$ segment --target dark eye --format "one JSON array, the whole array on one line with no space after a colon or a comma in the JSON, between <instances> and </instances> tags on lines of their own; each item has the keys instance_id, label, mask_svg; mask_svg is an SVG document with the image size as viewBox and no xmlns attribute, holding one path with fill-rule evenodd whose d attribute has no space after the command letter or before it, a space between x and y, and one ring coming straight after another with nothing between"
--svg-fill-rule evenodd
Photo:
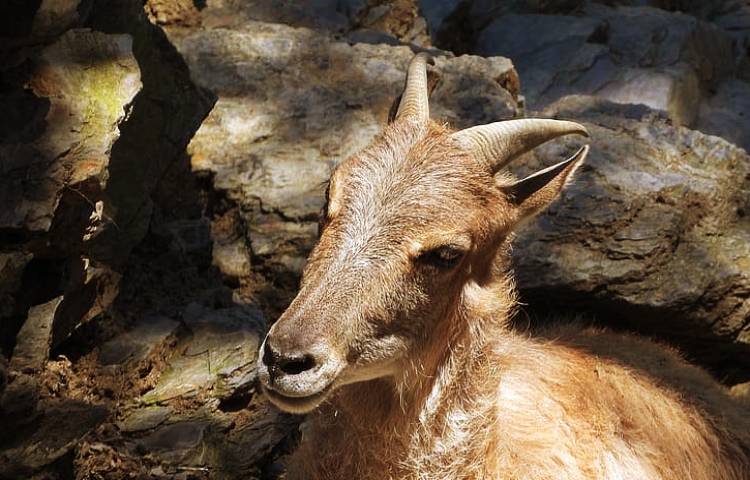
<instances>
[{"instance_id":1,"label":"dark eye","mask_svg":"<svg viewBox=\"0 0 750 480\"><path fill-rule=\"evenodd\" d=\"M418 258L419 262L442 269L449 269L457 266L460 262L464 255L464 251L454 246L442 246L427 251L421 254Z\"/></svg>"}]
</instances>

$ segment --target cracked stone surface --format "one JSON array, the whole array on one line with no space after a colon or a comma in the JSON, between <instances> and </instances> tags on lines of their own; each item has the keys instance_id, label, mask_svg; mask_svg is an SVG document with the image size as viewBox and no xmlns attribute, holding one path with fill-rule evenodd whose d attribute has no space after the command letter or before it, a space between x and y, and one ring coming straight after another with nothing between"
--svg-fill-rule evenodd
<instances>
[{"instance_id":1,"label":"cracked stone surface","mask_svg":"<svg viewBox=\"0 0 750 480\"><path fill-rule=\"evenodd\" d=\"M11 369L27 373L38 371L42 369L48 359L52 338L52 329L56 312L64 297L60 296L46 303L32 307L29 311L27 319L18 334L10 365Z\"/></svg>"},{"instance_id":2,"label":"cracked stone surface","mask_svg":"<svg viewBox=\"0 0 750 480\"><path fill-rule=\"evenodd\" d=\"M573 183L551 209L521 231L515 245L518 285L530 301L569 311L579 308L594 310L606 322L625 317L648 332L666 334L687 342L704 342L701 351L703 360L729 358L735 347L739 353L750 343L750 219L747 212L750 205L750 158L745 151L724 140L689 129L671 126L668 121L646 108L619 106L589 97L565 97L543 113L582 120L591 133L592 152ZM565 154L564 142L545 147L520 170L529 171L548 165ZM718 352L715 345L723 340L724 344Z\"/></svg>"},{"instance_id":3,"label":"cracked stone surface","mask_svg":"<svg viewBox=\"0 0 750 480\"><path fill-rule=\"evenodd\" d=\"M478 36L476 50L483 55L502 55L512 58L524 83L524 93L532 106L539 107L568 94L579 93L593 94L617 103L644 104L667 113L674 122L681 125L692 125L697 118L700 101L734 70L731 37L717 26L688 15L646 7L623 7L615 9L593 4L586 7L584 16L529 14L511 14L498 17L488 24ZM529 30L539 32L530 42L522 32Z\"/></svg>"},{"instance_id":4,"label":"cracked stone surface","mask_svg":"<svg viewBox=\"0 0 750 480\"><path fill-rule=\"evenodd\" d=\"M164 316L147 316L136 323L132 329L110 340L102 345L99 355L99 362L104 365L123 364L130 361L138 361L146 358L169 337L175 335L180 323Z\"/></svg>"},{"instance_id":5,"label":"cracked stone surface","mask_svg":"<svg viewBox=\"0 0 750 480\"><path fill-rule=\"evenodd\" d=\"M394 98L401 92L406 64L413 54L409 48L384 45L348 44L311 30L267 23L247 22L232 29L206 28L185 32L175 30L169 33L190 67L192 78L200 85L216 93L220 99L189 146L194 170L214 172L214 186L238 204L249 233L248 238L253 254L267 258L283 270L298 274L305 256L315 238L325 182L333 166L368 143L384 124ZM442 75L431 104L433 115L458 127L512 117L517 114L518 81L511 63L505 58L485 59L473 56L438 56L436 70ZM230 251L221 251L217 253L218 261Z\"/></svg>"},{"instance_id":6,"label":"cracked stone surface","mask_svg":"<svg viewBox=\"0 0 750 480\"><path fill-rule=\"evenodd\" d=\"M141 401L147 404L159 403L179 397L190 397L211 389L213 396L220 398L234 394L238 389L246 388L254 382L258 348L265 330L266 322L261 312L254 308L240 306L211 311L193 303L184 313L184 322L191 333L175 347L176 355L170 359L166 371L161 375L155 388L143 395Z\"/></svg>"},{"instance_id":7,"label":"cracked stone surface","mask_svg":"<svg viewBox=\"0 0 750 480\"><path fill-rule=\"evenodd\" d=\"M36 470L58 459L73 449L83 436L106 418L108 412L106 407L68 400L47 400L40 409L44 412L32 424L18 430L16 436L0 452L0 476L7 478L27 478Z\"/></svg>"}]
</instances>

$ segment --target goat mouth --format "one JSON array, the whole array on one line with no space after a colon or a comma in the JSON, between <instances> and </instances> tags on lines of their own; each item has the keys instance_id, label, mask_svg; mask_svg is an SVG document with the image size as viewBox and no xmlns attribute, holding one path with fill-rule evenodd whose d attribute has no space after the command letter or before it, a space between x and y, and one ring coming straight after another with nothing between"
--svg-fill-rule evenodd
<instances>
[{"instance_id":1,"label":"goat mouth","mask_svg":"<svg viewBox=\"0 0 750 480\"><path fill-rule=\"evenodd\" d=\"M287 396L265 385L263 387L264 392L269 400L280 409L289 413L294 413L298 414L307 413L315 408L326 399L333 389L333 381L322 389L315 393L304 396Z\"/></svg>"}]
</instances>

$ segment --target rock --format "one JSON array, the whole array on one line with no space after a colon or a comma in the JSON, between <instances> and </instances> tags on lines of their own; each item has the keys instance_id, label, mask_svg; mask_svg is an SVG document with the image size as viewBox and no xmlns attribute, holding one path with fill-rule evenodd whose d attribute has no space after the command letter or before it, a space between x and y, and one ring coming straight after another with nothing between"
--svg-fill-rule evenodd
<instances>
[{"instance_id":1,"label":"rock","mask_svg":"<svg viewBox=\"0 0 750 480\"><path fill-rule=\"evenodd\" d=\"M11 358L10 367L14 370L26 373L39 372L44 366L49 357L49 353L52 340L52 328L58 308L64 297L58 297L48 302L31 308L27 318L16 338L16 344Z\"/></svg>"},{"instance_id":2,"label":"rock","mask_svg":"<svg viewBox=\"0 0 750 480\"><path fill-rule=\"evenodd\" d=\"M363 8L356 22L358 28L376 32L381 32L398 39L402 42L422 47L429 47L431 43L427 30L427 23L424 18L419 15L418 2L411 0L399 0L395 1L377 4L371 4L369 8Z\"/></svg>"},{"instance_id":3,"label":"rock","mask_svg":"<svg viewBox=\"0 0 750 480\"><path fill-rule=\"evenodd\" d=\"M121 421L116 424L121 431L128 433L150 430L164 423L173 413L173 408L165 406L151 406L149 407L141 408L134 411Z\"/></svg>"},{"instance_id":4,"label":"rock","mask_svg":"<svg viewBox=\"0 0 750 480\"><path fill-rule=\"evenodd\" d=\"M613 57L619 57L621 63L630 66L661 68L675 67L681 63L686 64L693 69L703 88L707 90L714 87L734 71L732 47L731 38L721 29L712 24L681 13L670 13L646 7L623 8L616 9L588 9L587 13L602 19L608 26L606 43Z\"/></svg>"},{"instance_id":5,"label":"rock","mask_svg":"<svg viewBox=\"0 0 750 480\"><path fill-rule=\"evenodd\" d=\"M747 123L750 119L750 82L734 79L730 79L720 85L716 94L704 101L701 106L700 113L696 128L706 133L719 136L738 145L750 152L750 131L747 127Z\"/></svg>"},{"instance_id":6,"label":"rock","mask_svg":"<svg viewBox=\"0 0 750 480\"><path fill-rule=\"evenodd\" d=\"M152 194L167 168L182 157L184 148L210 107L211 97L190 83L189 72L160 30L148 21L139 3L126 0L109 1L105 9L90 0L44 0L39 8L27 7L15 17L34 20L14 30L14 40L2 46L4 86L0 104L8 114L0 122L0 155L4 174L0 180L0 229L4 230L3 254L17 257L13 262L4 262L3 269L13 268L12 276L0 286L0 296L4 301L7 287L19 292L0 309L0 344L10 345L29 306L63 294L53 331L53 349L66 339L75 328L100 314L113 302L129 253L144 238L151 220ZM40 34L49 45L36 47ZM72 25L94 28L78 28L61 33Z\"/></svg>"},{"instance_id":7,"label":"rock","mask_svg":"<svg viewBox=\"0 0 750 480\"><path fill-rule=\"evenodd\" d=\"M7 377L8 363L6 359L0 354L0 399L7 385Z\"/></svg>"},{"instance_id":8,"label":"rock","mask_svg":"<svg viewBox=\"0 0 750 480\"><path fill-rule=\"evenodd\" d=\"M224 276L237 280L241 278L248 277L251 273L251 260L249 249L244 232L245 228L239 210L234 208L215 218L211 226L211 237L213 241L212 256L212 264L218 268Z\"/></svg>"},{"instance_id":9,"label":"rock","mask_svg":"<svg viewBox=\"0 0 750 480\"><path fill-rule=\"evenodd\" d=\"M201 464L200 456L198 452L198 458L189 458L203 441L205 432L210 425L209 421L184 421L161 427L154 432L138 441L139 445L147 451L152 452L164 461L187 466Z\"/></svg>"},{"instance_id":10,"label":"rock","mask_svg":"<svg viewBox=\"0 0 750 480\"><path fill-rule=\"evenodd\" d=\"M740 402L745 404L746 406L750 407L750 382L745 382L740 384L734 385L730 390L730 395L736 399Z\"/></svg>"},{"instance_id":11,"label":"rock","mask_svg":"<svg viewBox=\"0 0 750 480\"><path fill-rule=\"evenodd\" d=\"M48 128L36 141L21 145L15 144L0 144L0 153L5 159L5 173L0 181L1 202L5 207L0 213L0 228L34 231L48 231L52 224L53 216L65 188L80 189L77 185L90 179L97 183L104 182L110 149L119 135L118 126L127 113L126 108L141 88L139 69L132 52L132 39L126 35L110 35L84 30L71 30L41 52L29 84L30 94L49 103L44 121ZM82 135L90 140L84 144L80 143Z\"/></svg>"},{"instance_id":12,"label":"rock","mask_svg":"<svg viewBox=\"0 0 750 480\"><path fill-rule=\"evenodd\" d=\"M561 311L587 310L608 325L625 324L644 332L669 338L687 349L693 357L716 367L732 354L738 370L750 366L750 340L750 300L750 225L747 212L750 205L750 159L746 152L721 139L684 128L674 127L645 109L640 112L589 97L567 97L545 111L541 115L583 120L591 133L592 152L574 182L548 212L525 227L514 244L518 286L533 309ZM538 157L545 161L528 163L522 171L537 169L566 153L559 143L540 149Z\"/></svg>"},{"instance_id":13,"label":"rock","mask_svg":"<svg viewBox=\"0 0 750 480\"><path fill-rule=\"evenodd\" d=\"M461 6L467 3L461 0L419 0L419 6L420 10L426 21L430 33L433 39L439 41L443 31L447 29L447 25L456 14Z\"/></svg>"},{"instance_id":14,"label":"rock","mask_svg":"<svg viewBox=\"0 0 750 480\"><path fill-rule=\"evenodd\" d=\"M705 19L715 17L726 13L736 9L741 2L733 0L715 0L711 1L695 0L599 0L599 3L604 3L610 5L637 6L647 6L672 11L682 12Z\"/></svg>"},{"instance_id":15,"label":"rock","mask_svg":"<svg viewBox=\"0 0 750 480\"><path fill-rule=\"evenodd\" d=\"M556 15L527 14L521 15L512 14L502 16L489 23L478 35L475 49L481 56L502 55L511 58L523 81L523 93L532 105L543 101L541 97L549 90L555 88L561 80L572 78L580 82L605 84L614 74L614 68L605 64L594 66L602 57L606 57L606 46L588 41L607 26L602 20L597 18ZM578 78L591 69L594 79ZM530 31L537 32L532 36L526 35ZM595 78L603 75L608 78L604 79Z\"/></svg>"},{"instance_id":16,"label":"rock","mask_svg":"<svg viewBox=\"0 0 750 480\"><path fill-rule=\"evenodd\" d=\"M293 436L299 421L299 417L282 413L264 403L257 406L258 410L253 421L238 426L227 433L217 429L211 429L207 431L203 461L210 466L212 471L216 472L217 478L276 478L265 475L270 462L275 457L274 452L287 451L291 446L288 439Z\"/></svg>"},{"instance_id":17,"label":"rock","mask_svg":"<svg viewBox=\"0 0 750 480\"><path fill-rule=\"evenodd\" d=\"M581 7L585 2L581 0L515 0L499 2L492 0L419 0L420 9L428 24L433 39L438 41L449 40L448 36L464 35L480 31L496 18L509 14L564 14L569 13Z\"/></svg>"},{"instance_id":18,"label":"rock","mask_svg":"<svg viewBox=\"0 0 750 480\"><path fill-rule=\"evenodd\" d=\"M212 242L210 231L210 225L207 219L203 218L195 219L176 220L168 223L164 226L169 233L172 241L172 250L185 254L207 251L211 248Z\"/></svg>"},{"instance_id":19,"label":"rock","mask_svg":"<svg viewBox=\"0 0 750 480\"><path fill-rule=\"evenodd\" d=\"M620 70L618 77L609 82L597 92L599 96L613 102L625 104L643 104L653 109L668 112L671 120L678 125L689 125L694 123L698 114L700 102L703 95L701 91L699 81L693 70L685 65L665 69L658 71L647 69L637 68Z\"/></svg>"},{"instance_id":20,"label":"rock","mask_svg":"<svg viewBox=\"0 0 750 480\"><path fill-rule=\"evenodd\" d=\"M236 279L248 277L251 273L251 260L248 252L249 248L245 242L243 237L230 243L215 243L212 250L213 256L213 264L219 268L222 274Z\"/></svg>"},{"instance_id":21,"label":"rock","mask_svg":"<svg viewBox=\"0 0 750 480\"><path fill-rule=\"evenodd\" d=\"M34 423L33 428L17 430L15 435L0 449L0 478L29 478L31 473L59 459L74 448L82 437L106 418L108 411L103 406L91 405L72 400L47 400L40 403L39 411L43 413Z\"/></svg>"},{"instance_id":22,"label":"rock","mask_svg":"<svg viewBox=\"0 0 750 480\"><path fill-rule=\"evenodd\" d=\"M260 402L254 408L248 421L241 421L239 425L222 425L221 415L204 418L199 417L179 420L159 426L153 432L134 440L139 451L147 451L166 465L186 466L194 468L205 468L217 478L260 478L263 467L272 457L273 453L296 428L298 421L296 417L282 413Z\"/></svg>"},{"instance_id":23,"label":"rock","mask_svg":"<svg viewBox=\"0 0 750 480\"><path fill-rule=\"evenodd\" d=\"M149 23L140 3L127 0L114 0L107 3L107 9L94 9L90 21L93 27L108 32L130 34L133 39L133 51L142 71L143 92L133 102L132 113L123 129L123 134L111 152L110 174L105 193L111 200L109 211L104 204L104 214L112 218L120 228L107 228L96 236L91 247L96 258L121 268L129 253L144 237L148 230L153 209L152 194L167 170L177 162L184 161L184 148L212 106L213 98L209 93L195 86L182 59L160 29Z\"/></svg>"},{"instance_id":24,"label":"rock","mask_svg":"<svg viewBox=\"0 0 750 480\"><path fill-rule=\"evenodd\" d=\"M649 7L622 7L614 9L590 3L584 10L585 16L522 14L501 15L492 20L477 36L475 50L482 55L502 55L511 58L518 69L530 105L540 107L563 96L574 93L593 94L617 103L645 104L655 109L666 111L674 122L681 125L692 125L696 118L701 97L716 87L734 71L732 39L720 28L685 14L669 12ZM528 31L538 32L529 37Z\"/></svg>"},{"instance_id":25,"label":"rock","mask_svg":"<svg viewBox=\"0 0 750 480\"><path fill-rule=\"evenodd\" d=\"M80 325L86 323L106 310L112 303L118 294L121 274L114 270L109 266L86 258L70 260L66 274L69 276L65 290L64 298L53 326L52 347L57 347L69 336L72 331Z\"/></svg>"},{"instance_id":26,"label":"rock","mask_svg":"<svg viewBox=\"0 0 750 480\"><path fill-rule=\"evenodd\" d=\"M252 252L281 277L286 273L296 276L317 236L317 215L322 206L324 186L331 169L337 162L365 146L384 125L392 103L403 86L405 66L414 53L406 47L339 43L320 33L273 24L251 22L232 30L222 29L197 30L186 35L175 31L170 35L190 66L193 80L220 96L217 104L189 146L194 170L212 172L214 187L238 206ZM510 62L503 58L483 59L471 55L456 58L438 57L437 64L442 80L434 92L431 107L435 116L458 126L511 117L517 113L518 80Z\"/></svg>"},{"instance_id":27,"label":"rock","mask_svg":"<svg viewBox=\"0 0 750 480\"><path fill-rule=\"evenodd\" d=\"M27 374L16 374L12 381L10 382L0 398L0 418L7 427L0 435L0 439L4 441L8 440L10 432L20 425L33 421L36 417L36 408L39 401L40 391L41 386L38 380L32 376Z\"/></svg>"},{"instance_id":28,"label":"rock","mask_svg":"<svg viewBox=\"0 0 750 480\"><path fill-rule=\"evenodd\" d=\"M21 251L9 253L0 253L0 318L10 316L14 312L15 296L19 291L21 287L23 273L27 265L32 258L31 254ZM2 333L4 328L0 327L0 338L5 338L8 333Z\"/></svg>"},{"instance_id":29,"label":"rock","mask_svg":"<svg viewBox=\"0 0 750 480\"><path fill-rule=\"evenodd\" d=\"M132 329L104 343L101 348L98 359L102 365L122 364L133 361L139 361L145 359L168 339L176 334L180 324L172 319L162 316L147 316L136 323Z\"/></svg>"},{"instance_id":30,"label":"rock","mask_svg":"<svg viewBox=\"0 0 750 480\"><path fill-rule=\"evenodd\" d=\"M200 24L200 12L197 4L191 0L148 0L144 6L150 20L154 23L164 25L194 26Z\"/></svg>"},{"instance_id":31,"label":"rock","mask_svg":"<svg viewBox=\"0 0 750 480\"><path fill-rule=\"evenodd\" d=\"M286 24L339 33L348 32L367 12L367 0L313 0L304 2L267 0L219 0L207 4L200 12L200 20L195 22L211 28L239 28L249 22L256 21ZM191 18L191 14L186 15L180 11L185 12L188 8L183 0L149 0L148 7L151 11L162 12L161 16L157 13L156 20L165 24L183 23L185 17Z\"/></svg>"},{"instance_id":32,"label":"rock","mask_svg":"<svg viewBox=\"0 0 750 480\"><path fill-rule=\"evenodd\" d=\"M78 26L85 20L91 9L93 1L87 0L43 0L35 14L32 26L32 35L36 37L42 38L60 35L71 27Z\"/></svg>"},{"instance_id":33,"label":"rock","mask_svg":"<svg viewBox=\"0 0 750 480\"><path fill-rule=\"evenodd\" d=\"M586 0L515 0L499 2L492 0L474 0L469 2L467 27L476 32L480 31L495 19L510 14L526 14L565 15L572 14L579 10L586 4Z\"/></svg>"},{"instance_id":34,"label":"rock","mask_svg":"<svg viewBox=\"0 0 750 480\"><path fill-rule=\"evenodd\" d=\"M107 181L110 152L119 135L119 127L128 112L128 106L141 88L139 67L131 52L132 40L128 35L111 35L80 29L66 33L34 57L28 82L6 97L7 106L16 113L10 118L24 126L7 135L0 135L0 155L3 159L4 174L0 179L0 227L21 240L4 246L13 255L24 259L26 269L37 274L21 276L16 262L16 291L29 293L17 295L2 313L4 317L23 317L30 306L68 291L56 315L61 324L53 326L53 344L59 336L64 338L72 327L78 324L91 307L103 306L109 289L97 280L114 277L105 266L93 265L81 255L85 243L99 230L111 222L111 218L103 213L102 186ZM16 335L11 329L3 335ZM42 272L45 265L55 266ZM3 127L12 132L10 124Z\"/></svg>"},{"instance_id":35,"label":"rock","mask_svg":"<svg viewBox=\"0 0 750 480\"><path fill-rule=\"evenodd\" d=\"M177 355L169 360L169 366L161 376L155 388L144 395L141 400L146 404L160 403L178 397L189 397L210 390L211 396L219 399L231 396L239 389L249 388L255 381L255 365L260 342L265 330L265 320L261 312L251 307L238 306L216 310L209 310L193 303L184 313L185 324L192 334L176 346Z\"/></svg>"}]
</instances>

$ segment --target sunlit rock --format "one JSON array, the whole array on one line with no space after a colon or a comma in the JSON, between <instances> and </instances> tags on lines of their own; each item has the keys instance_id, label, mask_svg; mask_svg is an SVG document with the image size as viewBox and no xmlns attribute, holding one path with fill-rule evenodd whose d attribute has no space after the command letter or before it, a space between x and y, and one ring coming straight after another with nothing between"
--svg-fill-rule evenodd
<instances>
[{"instance_id":1,"label":"sunlit rock","mask_svg":"<svg viewBox=\"0 0 750 480\"><path fill-rule=\"evenodd\" d=\"M750 350L748 332L750 277L750 184L750 158L745 151L722 139L674 125L647 108L620 106L589 97L567 97L552 106L543 114L577 119L585 123L591 134L592 151L575 179L549 211L523 229L516 240L514 252L518 284L532 308L574 312L592 311L602 323L613 325L624 322L631 327L648 333L664 335L685 346L707 363L720 364L726 356ZM573 141L542 147L534 158L521 163L524 172L554 163L578 142Z\"/></svg>"},{"instance_id":2,"label":"sunlit rock","mask_svg":"<svg viewBox=\"0 0 750 480\"><path fill-rule=\"evenodd\" d=\"M333 166L366 145L385 125L393 101L401 92L406 64L413 55L410 48L337 42L318 32L276 24L250 22L231 30L221 28L196 30L186 35L175 32L172 38L189 65L193 81L217 94L220 99L188 147L194 170L212 172L215 187L238 205L248 232L247 242L255 255L262 257L277 271L297 275L317 235L317 216L322 206L325 184ZM434 116L458 127L512 117L517 114L518 79L511 63L503 58L436 56L436 70L442 79L434 92L431 107ZM220 247L214 258L221 264L223 257L235 251L235 247Z\"/></svg>"}]
</instances>

